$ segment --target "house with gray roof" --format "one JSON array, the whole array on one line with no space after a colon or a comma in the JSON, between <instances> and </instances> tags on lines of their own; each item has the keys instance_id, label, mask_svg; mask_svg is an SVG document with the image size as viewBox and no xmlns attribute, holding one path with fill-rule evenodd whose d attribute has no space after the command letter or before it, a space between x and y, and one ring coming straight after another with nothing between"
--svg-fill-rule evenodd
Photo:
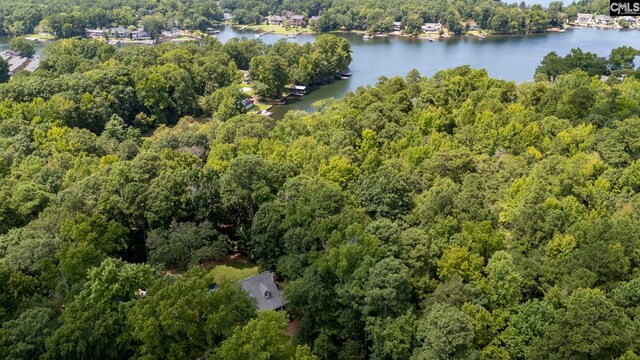
<instances>
[{"instance_id":1,"label":"house with gray roof","mask_svg":"<svg viewBox=\"0 0 640 360\"><path fill-rule=\"evenodd\" d=\"M613 19L611 16L605 15L597 15L595 18L595 22L600 25L610 25L613 23Z\"/></svg>"},{"instance_id":2,"label":"house with gray roof","mask_svg":"<svg viewBox=\"0 0 640 360\"><path fill-rule=\"evenodd\" d=\"M120 38L125 38L126 36L126 30L124 27L120 26L116 27L113 27L109 29L109 33L111 37Z\"/></svg>"},{"instance_id":3,"label":"house with gray roof","mask_svg":"<svg viewBox=\"0 0 640 360\"><path fill-rule=\"evenodd\" d=\"M274 15L267 18L267 20L269 25L281 25L284 19L282 16Z\"/></svg>"},{"instance_id":4,"label":"house with gray roof","mask_svg":"<svg viewBox=\"0 0 640 360\"><path fill-rule=\"evenodd\" d=\"M39 67L40 63L40 58L36 56L36 57L29 58L23 57L14 51L10 50L6 50L1 52L0 53L0 58L4 59L8 63L9 67L9 75L13 76L14 75L23 70L25 70L33 72Z\"/></svg>"},{"instance_id":5,"label":"house with gray roof","mask_svg":"<svg viewBox=\"0 0 640 360\"><path fill-rule=\"evenodd\" d=\"M576 24L585 26L591 24L593 20L593 18L592 14L582 13L578 13L577 16L576 20Z\"/></svg>"},{"instance_id":6,"label":"house with gray roof","mask_svg":"<svg viewBox=\"0 0 640 360\"><path fill-rule=\"evenodd\" d=\"M425 23L422 27L423 31L427 32L428 33L438 32L442 29L442 25L439 23Z\"/></svg>"},{"instance_id":7,"label":"house with gray roof","mask_svg":"<svg viewBox=\"0 0 640 360\"><path fill-rule=\"evenodd\" d=\"M289 20L292 26L302 26L305 22L306 24L306 17L303 15L297 15L295 14L290 16Z\"/></svg>"},{"instance_id":8,"label":"house with gray roof","mask_svg":"<svg viewBox=\"0 0 640 360\"><path fill-rule=\"evenodd\" d=\"M276 284L271 273L266 271L254 276L240 281L240 287L254 299L257 310L276 310L281 309L285 306L286 302L280 290Z\"/></svg>"}]
</instances>

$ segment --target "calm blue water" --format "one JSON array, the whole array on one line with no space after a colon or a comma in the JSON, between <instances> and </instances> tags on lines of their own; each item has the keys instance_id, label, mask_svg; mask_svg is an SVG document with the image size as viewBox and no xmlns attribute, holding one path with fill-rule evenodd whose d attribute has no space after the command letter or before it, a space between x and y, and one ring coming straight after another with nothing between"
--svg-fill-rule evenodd
<instances>
[{"instance_id":1,"label":"calm blue water","mask_svg":"<svg viewBox=\"0 0 640 360\"><path fill-rule=\"evenodd\" d=\"M492 77L519 82L532 80L536 68L547 53L554 51L563 56L572 48L580 48L606 57L613 48L626 45L640 49L640 31L629 31L586 29L574 29L561 33L550 33L521 36L506 36L481 39L470 37L463 37L431 42L422 40L402 38L377 38L365 41L358 34L338 34L351 42L353 53L353 61L351 65L352 78L323 86L303 98L292 100L292 103L275 108L274 115L277 119L290 109L311 110L313 102L329 97L341 97L360 86L375 84L381 76L403 76L413 69L419 70L421 74L430 76L439 70L464 65L470 65L476 68L485 68ZM227 27L218 37L223 42L232 37L244 36L252 38L254 33ZM304 35L287 41L302 43L315 40L315 35ZM276 35L266 35L260 39L270 44L284 37Z\"/></svg>"}]
</instances>

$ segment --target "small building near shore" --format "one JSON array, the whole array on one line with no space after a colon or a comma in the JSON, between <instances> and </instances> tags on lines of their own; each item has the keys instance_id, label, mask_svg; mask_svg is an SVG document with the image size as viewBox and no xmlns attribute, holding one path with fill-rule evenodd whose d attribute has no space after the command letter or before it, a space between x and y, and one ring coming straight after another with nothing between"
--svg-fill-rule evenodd
<instances>
[{"instance_id":1,"label":"small building near shore","mask_svg":"<svg viewBox=\"0 0 640 360\"><path fill-rule=\"evenodd\" d=\"M107 32L106 30L98 29L85 29L85 33L88 38L93 39L99 39L103 38L105 33Z\"/></svg>"},{"instance_id":2,"label":"small building near shore","mask_svg":"<svg viewBox=\"0 0 640 360\"><path fill-rule=\"evenodd\" d=\"M440 32L439 31L443 28L441 24L439 23L426 23L422 26L422 30L428 33Z\"/></svg>"},{"instance_id":3,"label":"small building near shore","mask_svg":"<svg viewBox=\"0 0 640 360\"><path fill-rule=\"evenodd\" d=\"M175 38L179 36L180 34L180 30L176 28L172 28L172 29L163 30L161 33L163 37L170 38Z\"/></svg>"},{"instance_id":4,"label":"small building near shore","mask_svg":"<svg viewBox=\"0 0 640 360\"><path fill-rule=\"evenodd\" d=\"M597 15L595 18L595 20L596 24L601 25L612 25L614 21L612 17L607 15Z\"/></svg>"},{"instance_id":5,"label":"small building near shore","mask_svg":"<svg viewBox=\"0 0 640 360\"><path fill-rule=\"evenodd\" d=\"M619 19L627 21L630 24L635 24L637 23L637 19L635 17L631 16L624 16Z\"/></svg>"},{"instance_id":6,"label":"small building near shore","mask_svg":"<svg viewBox=\"0 0 640 360\"><path fill-rule=\"evenodd\" d=\"M40 58L38 57L28 58L19 56L19 54L11 50L6 50L1 52L0 53L0 57L8 63L9 67L9 75L13 76L14 75L23 70L34 72L39 66L40 64Z\"/></svg>"},{"instance_id":7,"label":"small building near shore","mask_svg":"<svg viewBox=\"0 0 640 360\"><path fill-rule=\"evenodd\" d=\"M284 20L284 19L282 16L274 15L267 18L267 20L269 25L281 25Z\"/></svg>"},{"instance_id":8,"label":"small building near shore","mask_svg":"<svg viewBox=\"0 0 640 360\"><path fill-rule=\"evenodd\" d=\"M257 310L278 310L284 308L286 304L286 302L271 273L266 271L254 276L240 281L240 285L243 290L249 294L249 296L255 300L255 305Z\"/></svg>"},{"instance_id":9,"label":"small building near shore","mask_svg":"<svg viewBox=\"0 0 640 360\"><path fill-rule=\"evenodd\" d=\"M289 20L292 26L301 26L306 23L306 17L303 15L297 15L293 14L289 19Z\"/></svg>"},{"instance_id":10,"label":"small building near shore","mask_svg":"<svg viewBox=\"0 0 640 360\"><path fill-rule=\"evenodd\" d=\"M126 36L126 30L124 27L120 26L116 27L113 27L109 29L109 34L111 37L118 38L125 38Z\"/></svg>"},{"instance_id":11,"label":"small building near shore","mask_svg":"<svg viewBox=\"0 0 640 360\"><path fill-rule=\"evenodd\" d=\"M241 101L241 105L247 110L251 109L254 105L255 104L253 99L249 98L246 98Z\"/></svg>"},{"instance_id":12,"label":"small building near shore","mask_svg":"<svg viewBox=\"0 0 640 360\"><path fill-rule=\"evenodd\" d=\"M302 96L306 94L307 92L307 88L306 86L296 85L292 85L288 87L292 95L298 96Z\"/></svg>"},{"instance_id":13,"label":"small building near shore","mask_svg":"<svg viewBox=\"0 0 640 360\"><path fill-rule=\"evenodd\" d=\"M462 24L465 29L469 31L476 31L479 29L475 20L470 20L465 23Z\"/></svg>"},{"instance_id":14,"label":"small building near shore","mask_svg":"<svg viewBox=\"0 0 640 360\"><path fill-rule=\"evenodd\" d=\"M576 23L579 25L588 25L592 23L593 19L593 18L592 14L580 13L577 14Z\"/></svg>"},{"instance_id":15,"label":"small building near shore","mask_svg":"<svg viewBox=\"0 0 640 360\"><path fill-rule=\"evenodd\" d=\"M402 22L401 22L395 21L397 22L393 22L391 27L392 31L401 31L402 29Z\"/></svg>"},{"instance_id":16,"label":"small building near shore","mask_svg":"<svg viewBox=\"0 0 640 360\"><path fill-rule=\"evenodd\" d=\"M141 28L131 32L131 38L134 40L151 40L152 38L150 33Z\"/></svg>"}]
</instances>

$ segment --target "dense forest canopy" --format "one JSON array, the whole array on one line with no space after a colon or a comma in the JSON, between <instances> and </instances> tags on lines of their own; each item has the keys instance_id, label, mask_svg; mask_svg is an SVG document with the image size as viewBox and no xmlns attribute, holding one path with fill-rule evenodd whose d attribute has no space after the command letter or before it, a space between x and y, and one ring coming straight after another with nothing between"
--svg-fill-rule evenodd
<instances>
[{"instance_id":1,"label":"dense forest canopy","mask_svg":"<svg viewBox=\"0 0 640 360\"><path fill-rule=\"evenodd\" d=\"M340 71L351 61L347 42L327 34L304 46L281 42L269 47L256 40L234 40L223 45L214 39L171 45L117 49L98 41L72 39L55 42L45 53L42 66L33 74L22 72L0 87L0 355L7 359L196 359L637 359L640 352L640 97L640 84L633 66L634 49L618 48L606 59L576 49L564 58L549 53L538 69L535 82L520 84L490 78L484 70L461 67L426 77L413 70L404 78L381 78L377 86L361 88L341 100L321 100L315 113L289 112L282 121L242 112L239 69L249 69L256 87L277 92L283 80L306 83ZM225 258L231 251L245 254L283 281L289 319L297 320L298 334L293 339L284 334L288 319L284 312L256 312L251 300L236 284L227 267L203 268L205 262Z\"/></svg>"},{"instance_id":2,"label":"dense forest canopy","mask_svg":"<svg viewBox=\"0 0 640 360\"><path fill-rule=\"evenodd\" d=\"M265 17L287 12L320 17L313 25L316 31L328 31L342 29L351 30L388 31L394 21L401 21L406 32L410 33L418 31L425 22L440 22L455 34L463 30L465 21L473 20L483 29L499 33L541 32L552 26L561 25L565 19L575 20L578 12L607 14L609 2L604 0L582 0L566 6L560 1L551 2L547 9L535 4L501 2L492 0L402 0L282 0L196 0L176 0L148 1L134 0L100 1L56 0L52 1L32 0L28 1L0 0L0 34L21 35L32 33L37 29L52 32L55 36L65 38L84 35L85 28L102 28L112 26L132 27L141 24L156 34L164 27L175 27L203 31L222 22L224 12L230 12L235 23L242 24L263 23Z\"/></svg>"}]
</instances>

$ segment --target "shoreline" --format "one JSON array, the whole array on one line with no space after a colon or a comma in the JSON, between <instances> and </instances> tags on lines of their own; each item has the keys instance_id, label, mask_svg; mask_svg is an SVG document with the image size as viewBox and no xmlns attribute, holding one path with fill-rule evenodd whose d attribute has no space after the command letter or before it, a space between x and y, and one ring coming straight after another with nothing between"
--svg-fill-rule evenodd
<instances>
[{"instance_id":1,"label":"shoreline","mask_svg":"<svg viewBox=\"0 0 640 360\"><path fill-rule=\"evenodd\" d=\"M433 41L466 37L472 37L481 39L488 38L515 37L538 35L549 33L563 33L567 30L595 29L599 30L622 31L633 31L640 30L640 27L634 28L618 28L611 26L581 26L573 23L569 23L562 28L558 27L549 28L541 32L511 33L494 33L483 31L474 30L458 34L452 34L445 30L444 34L434 33L422 33L418 35L406 34L396 31L385 33L380 33L369 35L371 39L378 38L397 38ZM247 31L256 34L264 35L268 34L293 37L304 35L345 34L368 35L370 32L363 30L336 30L325 32L317 32L307 28L295 27L297 28L286 29L280 26L263 24L259 25L251 25L223 24L240 31ZM44 43L52 42L59 40L50 36L45 37L38 34L28 34L24 36L28 41ZM112 39L106 40L113 45L124 44L131 44L150 45L149 40ZM168 42L178 42L200 40L196 38L190 37L180 37L182 38L163 39L156 39L155 43ZM5 38L12 39L11 35Z\"/></svg>"},{"instance_id":2,"label":"shoreline","mask_svg":"<svg viewBox=\"0 0 640 360\"><path fill-rule=\"evenodd\" d=\"M512 33L497 33L487 32L483 30L476 30L459 34L451 34L446 29L444 34L434 33L422 33L418 35L406 34L396 31L385 33L380 33L369 35L369 31L361 30L336 30L325 32L318 32L305 28L301 32L298 28L291 30L281 29L284 31L278 31L277 27L273 25L247 25L227 24L237 30L285 36L290 35L311 35L334 34L345 34L368 35L372 38L390 38L394 37L399 38L411 39L432 41L442 39L452 39L466 37L473 37L481 39L487 38L514 37L537 35L549 33L563 33L567 30L582 29L590 29L620 31L629 31L640 30L640 28L630 28L626 29L616 28L612 26L595 26L589 27L572 24L568 24L563 27L552 27L540 32Z\"/></svg>"}]
</instances>

